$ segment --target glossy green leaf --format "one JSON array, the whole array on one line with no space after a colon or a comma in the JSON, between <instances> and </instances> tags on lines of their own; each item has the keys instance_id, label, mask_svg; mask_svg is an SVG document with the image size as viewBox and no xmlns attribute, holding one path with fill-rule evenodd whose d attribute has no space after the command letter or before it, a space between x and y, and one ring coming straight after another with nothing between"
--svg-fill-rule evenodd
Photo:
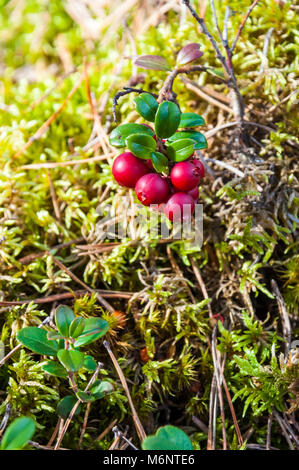
<instances>
[{"instance_id":1,"label":"glossy green leaf","mask_svg":"<svg viewBox=\"0 0 299 470\"><path fill-rule=\"evenodd\" d=\"M136 107L137 112L145 119L153 123L155 119L155 115L158 108L158 104L156 100L151 94L147 93L141 93L141 94L134 99L134 100Z\"/></svg>"},{"instance_id":2,"label":"glossy green leaf","mask_svg":"<svg viewBox=\"0 0 299 470\"><path fill-rule=\"evenodd\" d=\"M178 140L173 142L167 146L167 154L168 156L172 161L179 162L183 161L189 158L194 152L195 141L190 139L185 138L187 139Z\"/></svg>"},{"instance_id":3,"label":"glossy green leaf","mask_svg":"<svg viewBox=\"0 0 299 470\"><path fill-rule=\"evenodd\" d=\"M85 324L84 318L80 317L78 317L74 319L70 325L69 330L69 336L72 338L76 338L83 332Z\"/></svg>"},{"instance_id":4,"label":"glossy green leaf","mask_svg":"<svg viewBox=\"0 0 299 470\"><path fill-rule=\"evenodd\" d=\"M63 339L62 335L57 332L58 331L53 330L52 331L48 331L47 334L47 339L50 340L58 340Z\"/></svg>"},{"instance_id":5,"label":"glossy green leaf","mask_svg":"<svg viewBox=\"0 0 299 470\"><path fill-rule=\"evenodd\" d=\"M96 397L95 397L88 392L89 393L82 391L78 391L76 395L79 400L86 403L91 402L96 400Z\"/></svg>"},{"instance_id":6,"label":"glossy green leaf","mask_svg":"<svg viewBox=\"0 0 299 470\"><path fill-rule=\"evenodd\" d=\"M187 112L189 113L182 113L181 115L180 122L178 127L181 128L195 127L205 125L205 121L203 117L195 113L191 113Z\"/></svg>"},{"instance_id":7,"label":"glossy green leaf","mask_svg":"<svg viewBox=\"0 0 299 470\"><path fill-rule=\"evenodd\" d=\"M168 175L169 171L169 162L167 157L161 153L159 152L153 152L151 156L152 162L155 169L158 173L164 173L162 174Z\"/></svg>"},{"instance_id":8,"label":"glossy green leaf","mask_svg":"<svg viewBox=\"0 0 299 470\"><path fill-rule=\"evenodd\" d=\"M101 318L93 317L94 318L85 319L85 326L83 332L76 340L74 344L74 347L82 346L90 343L98 339L104 335L109 329L109 323Z\"/></svg>"},{"instance_id":9,"label":"glossy green leaf","mask_svg":"<svg viewBox=\"0 0 299 470\"><path fill-rule=\"evenodd\" d=\"M97 399L99 399L112 392L113 390L113 386L110 382L97 380L91 388L90 391L93 397L94 397Z\"/></svg>"},{"instance_id":10,"label":"glossy green leaf","mask_svg":"<svg viewBox=\"0 0 299 470\"><path fill-rule=\"evenodd\" d=\"M195 141L196 142L194 148L196 150L203 149L207 148L207 141L205 136L200 132L193 130L186 131L188 130L184 131L179 131L174 134L168 140L168 142L174 142L178 140L186 139L191 139Z\"/></svg>"},{"instance_id":11,"label":"glossy green leaf","mask_svg":"<svg viewBox=\"0 0 299 470\"><path fill-rule=\"evenodd\" d=\"M95 371L97 367L97 362L89 355L85 355L84 358L84 366L87 370L91 371Z\"/></svg>"},{"instance_id":12,"label":"glossy green leaf","mask_svg":"<svg viewBox=\"0 0 299 470\"><path fill-rule=\"evenodd\" d=\"M157 434L149 436L142 441L142 449L145 450L193 450L192 444L188 436L181 430L174 426L168 425L158 429Z\"/></svg>"},{"instance_id":13,"label":"glossy green leaf","mask_svg":"<svg viewBox=\"0 0 299 470\"><path fill-rule=\"evenodd\" d=\"M31 418L27 417L19 417L10 424L5 432L1 441L0 450L19 450L23 448L28 442L32 437L35 431L35 422Z\"/></svg>"},{"instance_id":14,"label":"glossy green leaf","mask_svg":"<svg viewBox=\"0 0 299 470\"><path fill-rule=\"evenodd\" d=\"M109 138L110 144L113 146L121 148L126 146L126 140L130 135L135 134L143 134L153 136L154 132L148 127L140 124L132 123L127 123L119 126L112 131Z\"/></svg>"},{"instance_id":15,"label":"glossy green leaf","mask_svg":"<svg viewBox=\"0 0 299 470\"><path fill-rule=\"evenodd\" d=\"M47 332L41 328L35 327L26 327L22 329L17 333L17 338L19 342L29 349L36 353L41 354L52 356L56 356L58 349L58 345L56 341L51 341L47 339Z\"/></svg>"},{"instance_id":16,"label":"glossy green leaf","mask_svg":"<svg viewBox=\"0 0 299 470\"><path fill-rule=\"evenodd\" d=\"M180 121L180 111L177 105L170 101L165 101L160 104L155 117L155 131L157 136L161 138L167 138L174 134L178 128Z\"/></svg>"},{"instance_id":17,"label":"glossy green leaf","mask_svg":"<svg viewBox=\"0 0 299 470\"><path fill-rule=\"evenodd\" d=\"M77 401L76 397L72 395L68 395L59 401L57 408L58 415L63 419L67 419L69 415ZM81 410L81 406L80 404L76 410L75 415L79 414Z\"/></svg>"},{"instance_id":18,"label":"glossy green leaf","mask_svg":"<svg viewBox=\"0 0 299 470\"><path fill-rule=\"evenodd\" d=\"M75 317L73 312L71 308L67 306L63 305L61 305L56 309L55 316L56 326L63 337L68 337L69 333L69 327L71 323Z\"/></svg>"},{"instance_id":19,"label":"glossy green leaf","mask_svg":"<svg viewBox=\"0 0 299 470\"><path fill-rule=\"evenodd\" d=\"M68 375L64 367L60 364L54 361L48 361L48 363L43 366L42 369L46 372L52 375L57 377L66 378Z\"/></svg>"},{"instance_id":20,"label":"glossy green leaf","mask_svg":"<svg viewBox=\"0 0 299 470\"><path fill-rule=\"evenodd\" d=\"M83 366L84 362L84 354L79 351L73 350L59 350L57 354L57 356L62 365L69 371L72 372L76 372Z\"/></svg>"},{"instance_id":21,"label":"glossy green leaf","mask_svg":"<svg viewBox=\"0 0 299 470\"><path fill-rule=\"evenodd\" d=\"M152 153L155 149L157 144L153 137L141 134L133 134L126 139L127 146L132 153L136 156L142 159L149 159Z\"/></svg>"}]
</instances>

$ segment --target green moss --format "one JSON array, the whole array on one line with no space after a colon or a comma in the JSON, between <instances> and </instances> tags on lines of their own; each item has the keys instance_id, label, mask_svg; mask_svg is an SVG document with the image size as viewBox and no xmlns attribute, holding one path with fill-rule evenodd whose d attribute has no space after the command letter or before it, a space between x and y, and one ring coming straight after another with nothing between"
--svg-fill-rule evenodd
<instances>
[{"instance_id":1,"label":"green moss","mask_svg":"<svg viewBox=\"0 0 299 470\"><path fill-rule=\"evenodd\" d=\"M65 271L59 269L45 250L49 250L82 280L95 289L130 291L133 295L129 301L117 295L109 300L115 309L126 312L126 325L120 329L114 321L109 339L128 383L135 406L148 432L154 433L158 426L170 423L188 427L195 448L206 449L207 436L193 425L192 415L208 424L211 383L214 368L210 345L213 324L208 311L225 319L218 326L218 349L225 361L224 372L242 433L252 428L251 442L265 444L270 409L294 411L298 405L298 370L287 355L281 356L284 346L280 315L269 280L276 279L291 315L294 340L298 331L298 260L296 238L298 219L298 186L296 129L298 122L295 106L298 99L295 73L298 68L298 47L296 43L298 17L290 2L263 1L254 9L237 45L233 60L237 78L247 108L246 119L270 127L273 131L252 127L249 132L255 139L246 151L234 147L234 128L224 130L213 137L204 155L231 165L244 173L243 178L208 161L214 176L203 179L200 190L204 211L204 242L202 248L194 247L185 241L175 241L168 245L194 297L194 303L179 273L173 270L165 244L151 238L144 227L137 233L137 240L125 239L109 251L94 251L81 246L112 242L99 236L100 210L107 216L107 203L116 207L126 191L115 184L111 174L112 159L59 167L60 162L87 159L112 151L109 145L84 151L84 147L96 134L84 81L43 135L22 153L18 153L35 133L59 108L83 73L83 57L87 59L90 88L99 106L105 139L114 126L111 113L113 97L135 74L131 61L121 57L135 54L126 26L115 20L113 34L109 35L109 25L103 26L97 39L87 38L83 23L78 24L67 11L64 2L29 0L25 2L0 2L0 72L2 81L0 91L0 301L32 300L81 289ZM67 380L45 376L41 368L45 358L20 350L0 368L0 416L8 403L12 405L12 417L22 414L34 416L38 426L36 440L42 444L48 443L58 419L56 410L58 401L70 392ZM136 8L126 13L128 26L132 31L138 54L162 54L174 65L177 51L188 42L200 42L204 53L199 63L216 69L220 67L209 42L199 31L190 14L174 10L161 15L158 25L148 23L149 13L140 24L136 19L142 12ZM101 341L84 348L105 365L101 375L111 377L116 387L111 394L91 407L89 420L98 424L87 428L82 448L107 449L114 440L111 432L99 443L95 439L115 418L122 429L129 425L129 435L138 446L125 393ZM40 305L32 303L21 306L0 306L1 339L6 355L16 344L16 332L25 326L37 326L51 311L53 303ZM174 86L182 111L195 111L205 117L209 130L232 119L231 115L190 91L178 77ZM250 0L215 1L221 29L227 4L236 12L230 19L230 32L233 38ZM99 305L96 295L88 295L65 301L73 306L76 315L110 317ZM217 91L225 102L228 96L227 86L214 75L205 72L189 77L199 85ZM158 92L166 77L166 73L138 70L143 76L137 85L152 92ZM86 406L74 419L63 442L64 447L77 448ZM119 121L139 120L133 105L133 95L120 98L117 114ZM230 448L239 448L229 408L225 400L227 438ZM204 299L190 263L190 256L196 262L208 291L209 300ZM75 69L67 75L57 43L61 39ZM280 428L273 423L272 445L284 449L286 445ZM22 166L47 162L57 164L53 169L27 169ZM208 27L216 35L211 10L208 5L205 16ZM217 448L222 448L221 419L217 416ZM50 183L54 186L60 217L54 212ZM267 56L263 53L264 39L272 26ZM85 240L63 248L52 247L81 238ZM113 1L104 14L114 14L115 5ZM140 356L145 347L148 361ZM87 380L84 373L79 379L80 384ZM108 93L105 109L100 108ZM106 199L100 199L107 187Z\"/></svg>"}]
</instances>

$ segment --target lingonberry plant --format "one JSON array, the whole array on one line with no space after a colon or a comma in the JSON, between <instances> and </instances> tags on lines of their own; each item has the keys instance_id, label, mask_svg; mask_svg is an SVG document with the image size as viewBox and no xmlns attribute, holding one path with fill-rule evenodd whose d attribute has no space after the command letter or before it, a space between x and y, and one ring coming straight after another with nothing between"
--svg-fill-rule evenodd
<instances>
[{"instance_id":1,"label":"lingonberry plant","mask_svg":"<svg viewBox=\"0 0 299 470\"><path fill-rule=\"evenodd\" d=\"M33 352L51 357L42 369L49 374L58 377L68 379L72 390L75 395L69 395L63 398L58 405L58 412L63 418L67 417L77 400L84 402L91 402L101 398L106 394L113 390L112 384L108 381L94 380L92 384L87 385L83 390L80 390L77 384L76 376L79 372L84 370L95 375L95 380L99 366L93 357L82 352L78 349L101 338L109 329L109 324L104 319L97 317L88 318L76 317L70 307L61 304L56 310L55 315L55 323L51 329L47 330L36 327L26 327L20 330L17 335L18 341Z\"/></svg>"},{"instance_id":2,"label":"lingonberry plant","mask_svg":"<svg viewBox=\"0 0 299 470\"><path fill-rule=\"evenodd\" d=\"M120 125L110 133L110 144L118 148L126 148L130 150L119 155L114 161L112 171L114 178L120 185L130 188L134 188L138 199L144 206L157 205L166 204L163 209L166 216L171 220L180 220L182 214L192 214L199 195L198 186L201 179L204 175L204 167L202 163L195 155L195 151L206 148L207 142L205 136L196 129L205 124L203 117L195 113L189 112L182 113L176 99L176 95L172 90L173 81L179 73L187 73L200 70L200 66L181 67L200 58L202 54L199 44L189 44L181 49L177 56L176 66L172 71L164 58L159 56L141 56L135 62L138 66L149 69L171 71L158 96L138 89L129 89L118 94L114 101L114 111L119 97L130 92L140 93L134 100L136 109L140 116L154 125L134 123L125 123Z\"/></svg>"}]
</instances>

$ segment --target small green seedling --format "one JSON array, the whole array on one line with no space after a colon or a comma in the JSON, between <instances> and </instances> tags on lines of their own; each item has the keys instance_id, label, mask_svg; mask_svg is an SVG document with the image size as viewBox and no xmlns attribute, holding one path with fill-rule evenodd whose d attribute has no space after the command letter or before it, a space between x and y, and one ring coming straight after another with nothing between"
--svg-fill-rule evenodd
<instances>
[{"instance_id":1,"label":"small green seedling","mask_svg":"<svg viewBox=\"0 0 299 470\"><path fill-rule=\"evenodd\" d=\"M97 380L88 392L79 389L76 382L76 375L83 368L90 372L95 372L97 368L97 363L92 357L80 351L79 348L99 339L109 330L109 323L99 317L85 318L75 316L71 308L62 304L56 309L55 316L55 320L56 328L49 331L36 327L28 327L24 328L18 332L17 337L18 341L33 352L51 357L49 361L43 366L43 370L51 375L62 378L68 378L72 389L78 399L84 402L90 402L101 398L112 391L113 387L110 382ZM67 396L62 399L58 405L58 411L61 416L66 414L66 409L71 412L72 406L76 401L75 397L71 396L75 402Z\"/></svg>"}]
</instances>

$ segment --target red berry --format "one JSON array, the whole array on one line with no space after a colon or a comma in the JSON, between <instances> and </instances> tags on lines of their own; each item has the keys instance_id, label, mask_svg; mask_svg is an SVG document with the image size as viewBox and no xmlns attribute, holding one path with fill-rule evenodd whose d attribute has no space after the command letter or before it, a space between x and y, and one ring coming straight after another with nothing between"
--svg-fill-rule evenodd
<instances>
[{"instance_id":1,"label":"red berry","mask_svg":"<svg viewBox=\"0 0 299 470\"><path fill-rule=\"evenodd\" d=\"M200 171L200 175L202 179L205 175L205 169L203 164L200 160L196 159L192 159L194 160L191 160L191 163L196 166Z\"/></svg>"},{"instance_id":2,"label":"red berry","mask_svg":"<svg viewBox=\"0 0 299 470\"><path fill-rule=\"evenodd\" d=\"M192 213L194 212L195 204L194 200L188 193L178 192L171 196L165 206L164 212L167 217L172 221L179 221L183 219L189 219Z\"/></svg>"},{"instance_id":3,"label":"red berry","mask_svg":"<svg viewBox=\"0 0 299 470\"><path fill-rule=\"evenodd\" d=\"M143 205L148 206L152 204L159 204L166 201L169 195L169 187L166 179L155 173L151 173L143 176L137 181L135 188L136 195Z\"/></svg>"},{"instance_id":4,"label":"red berry","mask_svg":"<svg viewBox=\"0 0 299 470\"><path fill-rule=\"evenodd\" d=\"M195 187L191 190L186 193L189 194L195 201L196 203L199 197L199 190L197 186Z\"/></svg>"},{"instance_id":5,"label":"red berry","mask_svg":"<svg viewBox=\"0 0 299 470\"><path fill-rule=\"evenodd\" d=\"M139 352L139 353L141 361L145 363L149 361L150 360L147 349L146 347L142 349Z\"/></svg>"},{"instance_id":6,"label":"red berry","mask_svg":"<svg viewBox=\"0 0 299 470\"><path fill-rule=\"evenodd\" d=\"M122 186L130 188L134 188L137 182L142 176L146 174L150 171L146 163L129 152L126 152L121 154L114 160L112 168L112 173L116 181Z\"/></svg>"},{"instance_id":7,"label":"red berry","mask_svg":"<svg viewBox=\"0 0 299 470\"><path fill-rule=\"evenodd\" d=\"M192 163L188 161L184 161L176 164L173 168L171 172L171 180L173 185L178 189L182 191L188 191L192 189L199 184L200 178L201 180L200 172L199 168Z\"/></svg>"}]
</instances>

